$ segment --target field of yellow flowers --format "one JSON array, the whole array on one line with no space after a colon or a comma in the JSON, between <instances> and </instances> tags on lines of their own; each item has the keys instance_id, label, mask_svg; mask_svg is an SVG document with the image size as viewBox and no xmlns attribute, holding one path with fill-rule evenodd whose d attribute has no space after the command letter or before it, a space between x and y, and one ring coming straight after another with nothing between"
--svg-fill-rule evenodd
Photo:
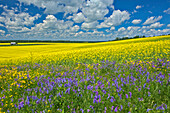
<instances>
[{"instance_id":1,"label":"field of yellow flowers","mask_svg":"<svg viewBox=\"0 0 170 113\"><path fill-rule=\"evenodd\" d=\"M29 112L38 113L45 113L49 112L53 113L58 112L64 113L93 112L97 113L100 112L127 112L131 113L138 112L168 112L170 109L168 105L169 98L170 82L170 36L160 36L156 37L153 37L106 42L94 43L19 43L19 45L11 46L8 44L0 43L0 112L19 113L25 113Z\"/></svg>"}]
</instances>

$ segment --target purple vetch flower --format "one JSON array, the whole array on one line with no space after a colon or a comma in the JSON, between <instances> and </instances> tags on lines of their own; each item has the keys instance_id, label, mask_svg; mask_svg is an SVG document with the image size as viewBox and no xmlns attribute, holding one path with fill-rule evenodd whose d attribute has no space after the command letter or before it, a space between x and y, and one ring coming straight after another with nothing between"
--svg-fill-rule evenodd
<instances>
[{"instance_id":1,"label":"purple vetch flower","mask_svg":"<svg viewBox=\"0 0 170 113\"><path fill-rule=\"evenodd\" d=\"M151 94L152 93L148 92L148 96L151 96Z\"/></svg>"},{"instance_id":2,"label":"purple vetch flower","mask_svg":"<svg viewBox=\"0 0 170 113\"><path fill-rule=\"evenodd\" d=\"M128 94L126 94L126 98L128 98Z\"/></svg>"},{"instance_id":3,"label":"purple vetch flower","mask_svg":"<svg viewBox=\"0 0 170 113\"><path fill-rule=\"evenodd\" d=\"M121 107L120 112L123 108L123 107L121 104Z\"/></svg>"},{"instance_id":4,"label":"purple vetch flower","mask_svg":"<svg viewBox=\"0 0 170 113\"><path fill-rule=\"evenodd\" d=\"M113 101L115 101L114 97L112 95L110 100L113 104Z\"/></svg>"},{"instance_id":5,"label":"purple vetch flower","mask_svg":"<svg viewBox=\"0 0 170 113\"><path fill-rule=\"evenodd\" d=\"M89 108L88 110L87 108L87 112L90 112Z\"/></svg>"},{"instance_id":6,"label":"purple vetch flower","mask_svg":"<svg viewBox=\"0 0 170 113\"><path fill-rule=\"evenodd\" d=\"M92 110L94 108L91 104L90 107Z\"/></svg>"},{"instance_id":7,"label":"purple vetch flower","mask_svg":"<svg viewBox=\"0 0 170 113\"><path fill-rule=\"evenodd\" d=\"M146 85L146 82L143 86L144 89Z\"/></svg>"},{"instance_id":8,"label":"purple vetch flower","mask_svg":"<svg viewBox=\"0 0 170 113\"><path fill-rule=\"evenodd\" d=\"M162 105L158 107L157 106L156 110L165 110L163 106Z\"/></svg>"},{"instance_id":9,"label":"purple vetch flower","mask_svg":"<svg viewBox=\"0 0 170 113\"><path fill-rule=\"evenodd\" d=\"M130 92L129 91L130 99L132 97L132 93Z\"/></svg>"},{"instance_id":10,"label":"purple vetch flower","mask_svg":"<svg viewBox=\"0 0 170 113\"><path fill-rule=\"evenodd\" d=\"M80 111L81 109L82 113L84 113L84 111L81 107Z\"/></svg>"},{"instance_id":11,"label":"purple vetch flower","mask_svg":"<svg viewBox=\"0 0 170 113\"><path fill-rule=\"evenodd\" d=\"M50 104L51 109L52 108L52 104Z\"/></svg>"},{"instance_id":12,"label":"purple vetch flower","mask_svg":"<svg viewBox=\"0 0 170 113\"><path fill-rule=\"evenodd\" d=\"M21 101L19 104L18 108L21 109L23 106L24 108L24 101Z\"/></svg>"},{"instance_id":13,"label":"purple vetch flower","mask_svg":"<svg viewBox=\"0 0 170 113\"><path fill-rule=\"evenodd\" d=\"M138 91L141 91L141 88L138 88Z\"/></svg>"},{"instance_id":14,"label":"purple vetch flower","mask_svg":"<svg viewBox=\"0 0 170 113\"><path fill-rule=\"evenodd\" d=\"M105 107L105 109L104 113L106 113L107 109L107 107Z\"/></svg>"},{"instance_id":15,"label":"purple vetch flower","mask_svg":"<svg viewBox=\"0 0 170 113\"><path fill-rule=\"evenodd\" d=\"M65 92L65 93L69 93L70 95L70 88L68 88Z\"/></svg>"},{"instance_id":16,"label":"purple vetch flower","mask_svg":"<svg viewBox=\"0 0 170 113\"><path fill-rule=\"evenodd\" d=\"M98 102L100 103L101 102L101 98L99 98Z\"/></svg>"},{"instance_id":17,"label":"purple vetch flower","mask_svg":"<svg viewBox=\"0 0 170 113\"><path fill-rule=\"evenodd\" d=\"M117 95L121 98L119 99L122 99L122 94L117 93L119 94Z\"/></svg>"},{"instance_id":18,"label":"purple vetch flower","mask_svg":"<svg viewBox=\"0 0 170 113\"><path fill-rule=\"evenodd\" d=\"M68 106L68 110L70 108L68 104L67 108Z\"/></svg>"},{"instance_id":19,"label":"purple vetch flower","mask_svg":"<svg viewBox=\"0 0 170 113\"><path fill-rule=\"evenodd\" d=\"M29 105L30 103L30 101L29 103L30 99L28 95L27 97L26 104Z\"/></svg>"},{"instance_id":20,"label":"purple vetch flower","mask_svg":"<svg viewBox=\"0 0 170 113\"><path fill-rule=\"evenodd\" d=\"M153 109L149 109L148 107L147 112L149 112L150 110L154 110Z\"/></svg>"},{"instance_id":21,"label":"purple vetch flower","mask_svg":"<svg viewBox=\"0 0 170 113\"><path fill-rule=\"evenodd\" d=\"M143 101L143 98L139 98L138 97L139 101Z\"/></svg>"},{"instance_id":22,"label":"purple vetch flower","mask_svg":"<svg viewBox=\"0 0 170 113\"><path fill-rule=\"evenodd\" d=\"M113 110L116 112L118 111L118 106Z\"/></svg>"},{"instance_id":23,"label":"purple vetch flower","mask_svg":"<svg viewBox=\"0 0 170 113\"><path fill-rule=\"evenodd\" d=\"M89 86L88 84L87 89L90 90L91 88L90 84Z\"/></svg>"},{"instance_id":24,"label":"purple vetch flower","mask_svg":"<svg viewBox=\"0 0 170 113\"><path fill-rule=\"evenodd\" d=\"M114 107L113 105L111 108L111 111L113 111Z\"/></svg>"},{"instance_id":25,"label":"purple vetch flower","mask_svg":"<svg viewBox=\"0 0 170 113\"><path fill-rule=\"evenodd\" d=\"M39 104L40 103L40 99L39 98L36 102L36 104Z\"/></svg>"},{"instance_id":26,"label":"purple vetch flower","mask_svg":"<svg viewBox=\"0 0 170 113\"><path fill-rule=\"evenodd\" d=\"M93 100L93 103L98 103L96 95Z\"/></svg>"}]
</instances>

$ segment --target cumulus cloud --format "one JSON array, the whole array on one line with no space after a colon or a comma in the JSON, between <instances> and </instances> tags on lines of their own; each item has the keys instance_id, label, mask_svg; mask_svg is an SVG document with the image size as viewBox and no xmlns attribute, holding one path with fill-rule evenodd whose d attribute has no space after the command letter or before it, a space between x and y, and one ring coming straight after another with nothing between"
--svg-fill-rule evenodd
<instances>
[{"instance_id":1,"label":"cumulus cloud","mask_svg":"<svg viewBox=\"0 0 170 113\"><path fill-rule=\"evenodd\" d=\"M4 34L6 32L4 30L0 30L0 34Z\"/></svg>"},{"instance_id":2,"label":"cumulus cloud","mask_svg":"<svg viewBox=\"0 0 170 113\"><path fill-rule=\"evenodd\" d=\"M77 11L79 7L82 7L82 5L84 1L85 0L18 0L22 3L26 3L24 4L30 5L32 4L40 8L44 8L45 9L45 13L48 14L55 14L59 12L72 13L78 12Z\"/></svg>"},{"instance_id":3,"label":"cumulus cloud","mask_svg":"<svg viewBox=\"0 0 170 113\"><path fill-rule=\"evenodd\" d=\"M151 29L155 28L159 28L163 26L165 24L160 24L160 22L156 22L156 23L150 25L149 28Z\"/></svg>"},{"instance_id":4,"label":"cumulus cloud","mask_svg":"<svg viewBox=\"0 0 170 113\"><path fill-rule=\"evenodd\" d=\"M149 18L142 24L145 25L146 25L154 23L160 20L161 18L162 20L162 16L155 17L153 16Z\"/></svg>"},{"instance_id":5,"label":"cumulus cloud","mask_svg":"<svg viewBox=\"0 0 170 113\"><path fill-rule=\"evenodd\" d=\"M123 27L122 27L118 29L118 32L121 32L127 30Z\"/></svg>"},{"instance_id":6,"label":"cumulus cloud","mask_svg":"<svg viewBox=\"0 0 170 113\"><path fill-rule=\"evenodd\" d=\"M139 5L138 5L137 4L136 9L139 9L143 7Z\"/></svg>"},{"instance_id":7,"label":"cumulus cloud","mask_svg":"<svg viewBox=\"0 0 170 113\"><path fill-rule=\"evenodd\" d=\"M114 10L111 16L107 18L105 18L104 22L103 22L97 27L99 28L104 27L102 26L107 27L117 26L124 22L125 20L129 20L130 18L130 14L126 11L115 10L115 12Z\"/></svg>"},{"instance_id":8,"label":"cumulus cloud","mask_svg":"<svg viewBox=\"0 0 170 113\"><path fill-rule=\"evenodd\" d=\"M110 30L115 30L115 27L111 27Z\"/></svg>"},{"instance_id":9,"label":"cumulus cloud","mask_svg":"<svg viewBox=\"0 0 170 113\"><path fill-rule=\"evenodd\" d=\"M4 17L0 17L0 22L4 22L5 20L5 18Z\"/></svg>"},{"instance_id":10,"label":"cumulus cloud","mask_svg":"<svg viewBox=\"0 0 170 113\"><path fill-rule=\"evenodd\" d=\"M68 28L72 26L73 24L74 23L70 21L66 21L66 22L63 20L57 20L57 18L53 15L47 15L46 19L42 21L44 22L42 23L36 24L36 26L31 28L32 31L36 30L34 31L52 30L63 30Z\"/></svg>"},{"instance_id":11,"label":"cumulus cloud","mask_svg":"<svg viewBox=\"0 0 170 113\"><path fill-rule=\"evenodd\" d=\"M89 23L83 23L81 27L83 29L88 29L86 30L91 29L95 29L98 24L98 22L96 21Z\"/></svg>"},{"instance_id":12,"label":"cumulus cloud","mask_svg":"<svg viewBox=\"0 0 170 113\"><path fill-rule=\"evenodd\" d=\"M74 26L70 28L70 32L76 32L81 28L77 25Z\"/></svg>"},{"instance_id":13,"label":"cumulus cloud","mask_svg":"<svg viewBox=\"0 0 170 113\"><path fill-rule=\"evenodd\" d=\"M31 16L27 13L23 12L19 13L15 13L15 11L13 10L6 10L6 12L1 13L5 16L5 20L4 21L7 26L17 26L15 27L20 26L28 26L33 25L35 20L39 18L41 16L38 14L34 15L36 16Z\"/></svg>"},{"instance_id":14,"label":"cumulus cloud","mask_svg":"<svg viewBox=\"0 0 170 113\"><path fill-rule=\"evenodd\" d=\"M152 14L152 11L147 11L151 14Z\"/></svg>"},{"instance_id":15,"label":"cumulus cloud","mask_svg":"<svg viewBox=\"0 0 170 113\"><path fill-rule=\"evenodd\" d=\"M113 0L90 0L92 1L87 1L87 3L83 6L82 11L82 12L86 18L86 20L84 21L88 22L92 22L97 20L101 20L105 18L104 17L109 11L107 7L113 3Z\"/></svg>"},{"instance_id":16,"label":"cumulus cloud","mask_svg":"<svg viewBox=\"0 0 170 113\"><path fill-rule=\"evenodd\" d=\"M0 23L0 27L6 27L4 25Z\"/></svg>"},{"instance_id":17,"label":"cumulus cloud","mask_svg":"<svg viewBox=\"0 0 170 113\"><path fill-rule=\"evenodd\" d=\"M170 24L168 24L167 27L170 27Z\"/></svg>"},{"instance_id":18,"label":"cumulus cloud","mask_svg":"<svg viewBox=\"0 0 170 113\"><path fill-rule=\"evenodd\" d=\"M137 24L141 23L142 20L138 19L136 19L132 21L133 24Z\"/></svg>"},{"instance_id":19,"label":"cumulus cloud","mask_svg":"<svg viewBox=\"0 0 170 113\"><path fill-rule=\"evenodd\" d=\"M1 22L6 25L3 27L6 27L7 28L9 32L21 32L30 31L26 28L29 27L30 27L34 25L34 21L38 19L40 16L41 15L37 14L33 16L32 16L28 13L22 12L18 12L17 8L10 8L13 10L6 9L8 8L4 6L3 9L4 7L4 12L0 15L3 15L3 17L0 17L0 22Z\"/></svg>"},{"instance_id":20,"label":"cumulus cloud","mask_svg":"<svg viewBox=\"0 0 170 113\"><path fill-rule=\"evenodd\" d=\"M136 11L135 9L132 13L133 14L138 12Z\"/></svg>"},{"instance_id":21,"label":"cumulus cloud","mask_svg":"<svg viewBox=\"0 0 170 113\"><path fill-rule=\"evenodd\" d=\"M74 15L73 18L74 22L76 23L80 23L84 21L85 19L84 15L80 12L80 13Z\"/></svg>"},{"instance_id":22,"label":"cumulus cloud","mask_svg":"<svg viewBox=\"0 0 170 113\"><path fill-rule=\"evenodd\" d=\"M137 30L141 27L131 26L130 26L126 29L129 30Z\"/></svg>"},{"instance_id":23,"label":"cumulus cloud","mask_svg":"<svg viewBox=\"0 0 170 113\"><path fill-rule=\"evenodd\" d=\"M170 14L170 8L166 9L168 10L164 10L164 13Z\"/></svg>"},{"instance_id":24,"label":"cumulus cloud","mask_svg":"<svg viewBox=\"0 0 170 113\"><path fill-rule=\"evenodd\" d=\"M87 0L88 1L84 0L18 0L22 3L26 3L24 4L30 5L32 4L40 8L44 8L45 9L45 13L48 14L55 14L59 12L65 12L65 15L69 13L75 13L79 10L77 9L82 9L85 15L88 15L86 11L87 9L89 12L89 16L91 12L92 13L95 15L94 11L95 12L96 10L96 16L99 16L98 18L101 16L97 15L101 13L103 14L104 13L105 15L106 11L106 10L104 11L103 9L107 9L107 7L112 5L113 4L113 0L89 0L91 1ZM103 10L100 10L101 9Z\"/></svg>"}]
</instances>

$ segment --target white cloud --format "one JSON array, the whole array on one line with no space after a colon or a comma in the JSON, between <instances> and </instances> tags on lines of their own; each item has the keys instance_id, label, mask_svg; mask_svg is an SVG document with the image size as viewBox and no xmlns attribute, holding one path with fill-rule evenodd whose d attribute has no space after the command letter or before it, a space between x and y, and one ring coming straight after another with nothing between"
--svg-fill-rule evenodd
<instances>
[{"instance_id":1,"label":"white cloud","mask_svg":"<svg viewBox=\"0 0 170 113\"><path fill-rule=\"evenodd\" d=\"M66 22L63 20L57 20L57 18L53 15L48 15L44 21L43 19L43 23L36 24L36 26L31 28L32 31L36 30L35 31L51 30L63 30L68 28L72 26L73 24L74 23L70 21L66 21Z\"/></svg>"},{"instance_id":2,"label":"white cloud","mask_svg":"<svg viewBox=\"0 0 170 113\"><path fill-rule=\"evenodd\" d=\"M148 11L148 12L152 14L152 11Z\"/></svg>"},{"instance_id":3,"label":"white cloud","mask_svg":"<svg viewBox=\"0 0 170 113\"><path fill-rule=\"evenodd\" d=\"M123 27L122 27L118 29L118 32L121 32L127 30Z\"/></svg>"},{"instance_id":4,"label":"white cloud","mask_svg":"<svg viewBox=\"0 0 170 113\"><path fill-rule=\"evenodd\" d=\"M96 21L89 23L83 23L81 27L83 29L88 29L86 30L91 29L95 29L98 24L98 22Z\"/></svg>"},{"instance_id":5,"label":"white cloud","mask_svg":"<svg viewBox=\"0 0 170 113\"><path fill-rule=\"evenodd\" d=\"M4 25L0 23L0 27L6 27Z\"/></svg>"},{"instance_id":6,"label":"white cloud","mask_svg":"<svg viewBox=\"0 0 170 113\"><path fill-rule=\"evenodd\" d=\"M153 16L149 18L142 24L145 25L146 25L154 23L160 20L161 18L162 20L162 16L158 16L157 18Z\"/></svg>"},{"instance_id":7,"label":"white cloud","mask_svg":"<svg viewBox=\"0 0 170 113\"><path fill-rule=\"evenodd\" d=\"M129 30L137 30L141 27L131 26L130 26L126 29Z\"/></svg>"},{"instance_id":8,"label":"white cloud","mask_svg":"<svg viewBox=\"0 0 170 113\"><path fill-rule=\"evenodd\" d=\"M155 28L159 28L163 26L165 24L160 24L160 22L156 22L156 23L150 25L149 28L151 29Z\"/></svg>"},{"instance_id":9,"label":"white cloud","mask_svg":"<svg viewBox=\"0 0 170 113\"><path fill-rule=\"evenodd\" d=\"M136 11L135 9L132 13L133 14L138 12Z\"/></svg>"},{"instance_id":10,"label":"white cloud","mask_svg":"<svg viewBox=\"0 0 170 113\"><path fill-rule=\"evenodd\" d=\"M6 32L4 30L0 30L0 35L2 33L3 34Z\"/></svg>"},{"instance_id":11,"label":"white cloud","mask_svg":"<svg viewBox=\"0 0 170 113\"><path fill-rule=\"evenodd\" d=\"M77 11L80 6L81 8L84 0L18 0L22 3L26 3L24 4L30 5L32 4L40 8L45 8L45 13L50 14L55 14L59 12L73 13L74 11L74 13L77 12Z\"/></svg>"},{"instance_id":12,"label":"white cloud","mask_svg":"<svg viewBox=\"0 0 170 113\"><path fill-rule=\"evenodd\" d=\"M136 19L132 21L133 24L137 24L141 23L142 20L138 19Z\"/></svg>"},{"instance_id":13,"label":"white cloud","mask_svg":"<svg viewBox=\"0 0 170 113\"><path fill-rule=\"evenodd\" d=\"M26 28L29 27L30 27L34 25L34 21L38 19L40 16L41 15L37 14L34 16L29 15L29 13L22 12L18 12L17 8L10 8L13 10L6 9L8 8L4 6L3 9L4 7L4 12L0 15L3 15L3 17L0 17L0 21L4 23L6 28L7 28L9 32L23 32L30 31Z\"/></svg>"},{"instance_id":14,"label":"white cloud","mask_svg":"<svg viewBox=\"0 0 170 113\"><path fill-rule=\"evenodd\" d=\"M7 26L17 26L15 27L20 26L29 26L34 25L34 20L38 19L40 16L39 14L34 15L36 16L31 16L27 13L22 12L17 14L14 14L16 13L12 10L8 10L8 11L3 13L4 17L5 15L5 20L4 21Z\"/></svg>"},{"instance_id":15,"label":"white cloud","mask_svg":"<svg viewBox=\"0 0 170 113\"><path fill-rule=\"evenodd\" d=\"M170 24L168 24L167 27L170 27Z\"/></svg>"},{"instance_id":16,"label":"white cloud","mask_svg":"<svg viewBox=\"0 0 170 113\"><path fill-rule=\"evenodd\" d=\"M103 22L102 24L101 22L101 24L96 27L98 28L109 28L110 26Z\"/></svg>"},{"instance_id":17,"label":"white cloud","mask_svg":"<svg viewBox=\"0 0 170 113\"><path fill-rule=\"evenodd\" d=\"M28 5L34 4L36 6L40 8L45 8L45 11L43 11L47 14L55 14L59 12L65 12L65 15L69 13L74 13L74 14L79 10L77 9L82 9L85 15L87 9L89 12L89 14L92 13L96 16L94 12L96 11L97 15L98 14L105 12L103 9L107 9L107 5L108 6L112 7L110 6L113 4L113 0L92 0L88 1L84 0L18 0L22 3L24 3ZM102 11L101 9L100 11L101 7L103 7Z\"/></svg>"},{"instance_id":18,"label":"white cloud","mask_svg":"<svg viewBox=\"0 0 170 113\"><path fill-rule=\"evenodd\" d=\"M74 26L70 28L70 32L76 32L81 28L77 25Z\"/></svg>"},{"instance_id":19,"label":"white cloud","mask_svg":"<svg viewBox=\"0 0 170 113\"><path fill-rule=\"evenodd\" d=\"M98 26L99 28L104 26L105 27L118 26L119 25L126 20L129 20L130 18L130 14L126 11L114 10L116 11L113 11L112 15L110 17L106 18L105 19L103 23L102 23Z\"/></svg>"},{"instance_id":20,"label":"white cloud","mask_svg":"<svg viewBox=\"0 0 170 113\"><path fill-rule=\"evenodd\" d=\"M115 27L111 27L110 30L115 30Z\"/></svg>"},{"instance_id":21,"label":"white cloud","mask_svg":"<svg viewBox=\"0 0 170 113\"><path fill-rule=\"evenodd\" d=\"M138 5L137 4L136 9L139 9L143 7L139 5Z\"/></svg>"},{"instance_id":22,"label":"white cloud","mask_svg":"<svg viewBox=\"0 0 170 113\"><path fill-rule=\"evenodd\" d=\"M84 21L85 19L84 15L80 12L80 13L74 15L73 18L74 22L76 23L80 23Z\"/></svg>"},{"instance_id":23,"label":"white cloud","mask_svg":"<svg viewBox=\"0 0 170 113\"><path fill-rule=\"evenodd\" d=\"M5 20L5 18L4 17L0 17L0 22L4 22Z\"/></svg>"},{"instance_id":24,"label":"white cloud","mask_svg":"<svg viewBox=\"0 0 170 113\"><path fill-rule=\"evenodd\" d=\"M170 8L166 9L168 10L164 10L164 13L170 14Z\"/></svg>"},{"instance_id":25,"label":"white cloud","mask_svg":"<svg viewBox=\"0 0 170 113\"><path fill-rule=\"evenodd\" d=\"M105 15L109 12L108 8L107 7L113 3L113 0L91 0L92 1L87 1L87 5L86 3L82 9L83 16L84 15L86 18L86 20L84 21L88 22L92 22L98 20L103 20Z\"/></svg>"}]
</instances>

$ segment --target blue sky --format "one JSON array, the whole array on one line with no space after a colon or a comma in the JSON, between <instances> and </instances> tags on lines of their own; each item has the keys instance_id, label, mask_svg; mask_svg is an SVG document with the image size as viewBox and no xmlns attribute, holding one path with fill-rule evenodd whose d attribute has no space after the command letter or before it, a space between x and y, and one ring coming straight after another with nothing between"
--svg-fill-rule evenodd
<instances>
[{"instance_id":1,"label":"blue sky","mask_svg":"<svg viewBox=\"0 0 170 113\"><path fill-rule=\"evenodd\" d=\"M170 0L0 0L0 40L7 40L11 39L20 40L85 40L99 40L97 41L106 40L112 40L118 37L132 37L138 35L143 35L148 36L170 34Z\"/></svg>"}]
</instances>

